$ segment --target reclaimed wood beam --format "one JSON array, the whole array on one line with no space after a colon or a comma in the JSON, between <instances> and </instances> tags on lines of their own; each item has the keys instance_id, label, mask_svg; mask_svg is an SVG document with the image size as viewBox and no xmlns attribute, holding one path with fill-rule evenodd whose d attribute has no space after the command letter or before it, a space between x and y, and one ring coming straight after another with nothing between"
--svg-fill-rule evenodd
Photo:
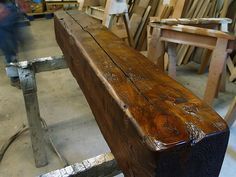
<instances>
[{"instance_id":1,"label":"reclaimed wood beam","mask_svg":"<svg viewBox=\"0 0 236 177\"><path fill-rule=\"evenodd\" d=\"M143 55L131 48L95 20L81 12L75 11L61 11L55 13L55 32L57 41L63 52L64 56L73 75L76 79L88 102L95 117L101 131L113 154L120 168L126 177L217 177L220 171L228 142L229 134L229 130L227 125L223 119L210 107L195 96L188 90L161 71Z\"/></svg>"}]
</instances>

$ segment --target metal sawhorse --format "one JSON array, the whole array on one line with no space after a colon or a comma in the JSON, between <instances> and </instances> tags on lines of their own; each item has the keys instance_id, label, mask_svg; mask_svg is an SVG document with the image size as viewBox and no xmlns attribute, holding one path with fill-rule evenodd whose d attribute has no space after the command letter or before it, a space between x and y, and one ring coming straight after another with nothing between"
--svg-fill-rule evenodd
<instances>
[{"instance_id":1,"label":"metal sawhorse","mask_svg":"<svg viewBox=\"0 0 236 177\"><path fill-rule=\"evenodd\" d=\"M12 63L10 67L17 67L14 69L17 69L24 98L25 105L31 138L33 152L35 161L35 165L37 168L45 166L48 164L47 154L45 148L45 139L44 135L45 133L41 121L39 106L37 94L37 87L35 75L41 72L50 71L67 68L67 65L65 61L63 56L58 57L51 57L41 58L35 59L31 61L25 61L16 63Z\"/></svg>"}]
</instances>

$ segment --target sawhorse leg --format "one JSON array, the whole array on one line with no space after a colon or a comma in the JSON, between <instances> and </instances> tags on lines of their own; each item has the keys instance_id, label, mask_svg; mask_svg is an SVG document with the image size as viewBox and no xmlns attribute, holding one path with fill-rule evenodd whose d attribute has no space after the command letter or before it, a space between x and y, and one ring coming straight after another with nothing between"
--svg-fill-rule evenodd
<instances>
[{"instance_id":1,"label":"sawhorse leg","mask_svg":"<svg viewBox=\"0 0 236 177\"><path fill-rule=\"evenodd\" d=\"M32 146L35 162L35 164L37 168L45 166L48 164L47 154L46 153L45 144L44 131L42 127L40 114L37 94L37 90L34 70L30 68L18 68L18 71L24 98L27 115L29 126L31 138Z\"/></svg>"},{"instance_id":2,"label":"sawhorse leg","mask_svg":"<svg viewBox=\"0 0 236 177\"><path fill-rule=\"evenodd\" d=\"M120 14L116 14L123 17L123 22L124 20L126 30L128 37L129 44L131 47L135 47L135 43L133 38L134 34L132 34L131 29L129 15L126 11L125 13ZM111 29L116 15L114 14L110 14L112 15L109 15L105 18L107 19L103 21L103 25L109 28L110 29Z\"/></svg>"}]
</instances>

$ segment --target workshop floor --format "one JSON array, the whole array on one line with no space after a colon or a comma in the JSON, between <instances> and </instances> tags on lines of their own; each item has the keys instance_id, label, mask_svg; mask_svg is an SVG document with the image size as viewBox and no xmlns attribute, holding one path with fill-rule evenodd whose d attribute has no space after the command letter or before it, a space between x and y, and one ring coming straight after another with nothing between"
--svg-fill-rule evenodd
<instances>
[{"instance_id":1,"label":"workshop floor","mask_svg":"<svg viewBox=\"0 0 236 177\"><path fill-rule=\"evenodd\" d=\"M84 160L109 151L109 149L104 140L100 132L93 116L80 89L70 73L68 69L63 70L37 74L38 93L41 115L47 122L50 128L50 132L57 147L71 164ZM0 177L33 177L62 167L59 160L49 148L47 149L48 155L49 165L43 168L35 169L29 133L27 132L14 142L10 147L0 164ZM11 87L5 74L4 65L2 61L3 56L0 56L0 146L23 124L27 123L23 99L21 90ZM32 32L31 41L19 55L21 60L58 55L62 54L55 40L54 35L53 20L47 20L41 19L31 22L31 26L26 28ZM202 98L206 83L207 75L197 75L196 72L198 65L191 63L186 66L180 67L178 73L178 81L193 91L197 95ZM232 126L230 142L220 177L233 177L236 173L236 126ZM227 83L227 92L219 95L219 97L213 106L219 114L224 117L231 101L236 93L236 84Z\"/></svg>"}]
</instances>

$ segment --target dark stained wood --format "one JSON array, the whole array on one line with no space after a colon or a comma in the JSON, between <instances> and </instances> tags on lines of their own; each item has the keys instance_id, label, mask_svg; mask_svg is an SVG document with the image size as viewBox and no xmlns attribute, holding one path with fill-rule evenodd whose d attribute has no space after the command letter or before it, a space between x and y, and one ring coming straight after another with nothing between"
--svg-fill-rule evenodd
<instances>
[{"instance_id":1,"label":"dark stained wood","mask_svg":"<svg viewBox=\"0 0 236 177\"><path fill-rule=\"evenodd\" d=\"M125 176L130 177L217 177L220 171L228 142L229 134L229 130L227 125L219 115L188 90L159 70L146 58L133 49L129 47L117 37L96 21L81 12L69 11L66 12L62 11L55 14L55 30L57 42L61 48L70 69L84 93L99 126L101 131Z\"/></svg>"}]
</instances>

